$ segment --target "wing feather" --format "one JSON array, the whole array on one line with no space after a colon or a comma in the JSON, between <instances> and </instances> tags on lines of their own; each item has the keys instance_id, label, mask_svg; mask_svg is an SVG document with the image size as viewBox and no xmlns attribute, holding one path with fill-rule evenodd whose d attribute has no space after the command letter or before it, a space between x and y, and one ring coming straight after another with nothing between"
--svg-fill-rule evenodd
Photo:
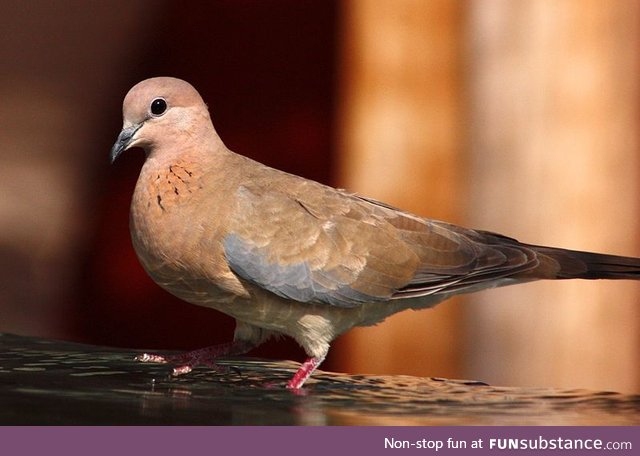
<instances>
[{"instance_id":1,"label":"wing feather","mask_svg":"<svg viewBox=\"0 0 640 456\"><path fill-rule=\"evenodd\" d=\"M512 240L488 233L468 230L444 223L421 218L369 199L365 199L312 182L293 178L280 187L259 188L270 184L256 180L239 188L231 231L223 240L225 254L232 271L245 280L258 285L282 297L302 302L324 303L342 307L352 307L371 302L427 296L442 292L448 293L497 280L534 267L538 264L535 253Z\"/></svg>"}]
</instances>

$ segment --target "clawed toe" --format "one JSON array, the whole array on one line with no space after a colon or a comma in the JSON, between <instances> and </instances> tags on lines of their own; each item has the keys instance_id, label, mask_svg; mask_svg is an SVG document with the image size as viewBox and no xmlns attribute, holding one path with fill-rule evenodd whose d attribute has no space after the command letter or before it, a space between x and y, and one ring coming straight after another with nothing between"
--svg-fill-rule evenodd
<instances>
[{"instance_id":1,"label":"clawed toe","mask_svg":"<svg viewBox=\"0 0 640 456\"><path fill-rule=\"evenodd\" d=\"M164 364L168 362L166 358L165 357L160 355L154 354L142 353L144 354L138 355L133 359L136 361L141 362L158 363L162 363Z\"/></svg>"},{"instance_id":2,"label":"clawed toe","mask_svg":"<svg viewBox=\"0 0 640 456\"><path fill-rule=\"evenodd\" d=\"M178 376L189 373L193 370L193 367L189 365L183 365L185 366L180 366L173 369L172 374L174 376Z\"/></svg>"}]
</instances>

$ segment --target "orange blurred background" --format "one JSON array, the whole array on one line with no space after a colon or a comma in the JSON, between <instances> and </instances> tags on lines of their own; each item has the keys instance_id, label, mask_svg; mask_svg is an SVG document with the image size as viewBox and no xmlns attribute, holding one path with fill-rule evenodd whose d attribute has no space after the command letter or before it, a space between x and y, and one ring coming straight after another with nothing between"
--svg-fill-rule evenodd
<instances>
[{"instance_id":1,"label":"orange blurred background","mask_svg":"<svg viewBox=\"0 0 640 456\"><path fill-rule=\"evenodd\" d=\"M144 154L134 149L109 167L107 154L121 127L121 101L131 85L150 76L169 75L186 79L198 89L209 106L216 128L230 149L277 168L367 195L422 215L507 234L527 242L640 257L639 92L640 5L638 1L554 0L462 0L332 1L268 0L60 2L9 0L0 5L0 331L126 347L189 349L229 340L233 332L233 320L214 311L182 303L152 283L138 263L128 237L128 204ZM453 300L433 310L400 314L375 328L356 329L336 342L323 368L352 372L391 373L472 378L503 385L561 386L636 391L640 388L640 288L634 283L573 282L522 285ZM253 355L300 359L304 356L293 341L270 342Z\"/></svg>"}]
</instances>

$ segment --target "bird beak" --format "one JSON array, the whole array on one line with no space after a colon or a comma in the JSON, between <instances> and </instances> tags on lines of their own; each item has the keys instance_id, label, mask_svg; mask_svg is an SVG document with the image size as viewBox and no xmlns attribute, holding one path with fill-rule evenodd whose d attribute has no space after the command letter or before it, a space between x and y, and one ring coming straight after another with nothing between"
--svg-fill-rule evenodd
<instances>
[{"instance_id":1,"label":"bird beak","mask_svg":"<svg viewBox=\"0 0 640 456\"><path fill-rule=\"evenodd\" d=\"M122 129L116 141L112 147L109 155L110 163L113 164L114 162L122 152L129 148L132 142L132 140L136 132L140 129L143 124L139 123Z\"/></svg>"}]
</instances>

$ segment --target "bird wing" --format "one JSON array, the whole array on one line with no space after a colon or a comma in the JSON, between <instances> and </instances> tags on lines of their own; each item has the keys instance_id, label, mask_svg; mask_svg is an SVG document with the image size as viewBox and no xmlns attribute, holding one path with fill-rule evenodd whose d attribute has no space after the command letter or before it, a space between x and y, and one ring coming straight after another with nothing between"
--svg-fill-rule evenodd
<instances>
[{"instance_id":1,"label":"bird wing","mask_svg":"<svg viewBox=\"0 0 640 456\"><path fill-rule=\"evenodd\" d=\"M302 302L324 303L342 307L353 307L369 302L424 296L456 290L501 278L537 265L535 253L498 242L494 246L483 241L492 236L499 241L503 238L421 218L372 200L362 198L306 180L287 180L283 186L271 185L262 189L258 181L239 187L230 230L223 240L224 250L230 269L240 277L282 297Z\"/></svg>"}]
</instances>

